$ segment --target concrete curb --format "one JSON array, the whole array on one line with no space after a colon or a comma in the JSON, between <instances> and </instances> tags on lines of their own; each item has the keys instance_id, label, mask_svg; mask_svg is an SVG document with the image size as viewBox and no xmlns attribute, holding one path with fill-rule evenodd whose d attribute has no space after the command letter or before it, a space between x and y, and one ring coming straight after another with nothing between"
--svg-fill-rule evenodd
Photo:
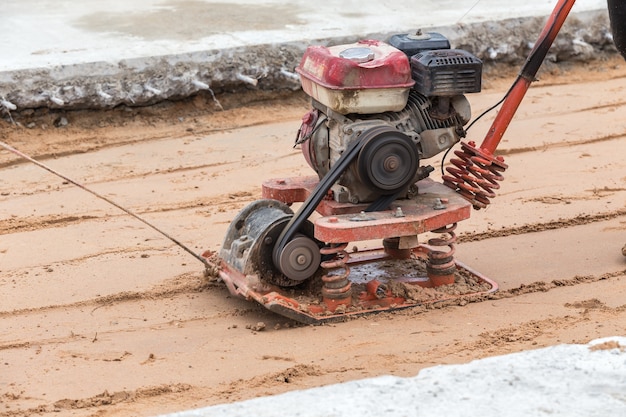
<instances>
[{"instance_id":1,"label":"concrete curb","mask_svg":"<svg viewBox=\"0 0 626 417\"><path fill-rule=\"evenodd\" d=\"M165 100L181 99L205 90L213 95L250 89L257 89L269 91L300 88L299 79L294 70L307 46L311 44L331 44L350 43L362 38L388 39L390 33L369 34L295 42L268 44L163 56L120 60L116 62L99 62L0 72L0 106L11 111L45 107L53 109L94 109L109 108L124 104L130 106L146 106ZM505 62L515 64L523 62L542 27L546 17L530 17L426 29L440 32L450 39L452 46L470 51L487 63ZM570 15L547 59L554 62L589 60L616 52L610 33L607 10L597 10Z\"/></svg>"}]
</instances>

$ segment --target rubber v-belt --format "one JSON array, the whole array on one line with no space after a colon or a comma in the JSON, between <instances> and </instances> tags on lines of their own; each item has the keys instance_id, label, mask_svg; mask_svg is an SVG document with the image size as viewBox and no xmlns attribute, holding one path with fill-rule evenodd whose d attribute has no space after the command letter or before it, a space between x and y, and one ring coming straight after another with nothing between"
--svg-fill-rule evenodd
<instances>
[{"instance_id":1,"label":"rubber v-belt","mask_svg":"<svg viewBox=\"0 0 626 417\"><path fill-rule=\"evenodd\" d=\"M348 168L352 162L356 159L362 149L368 142L372 138L376 136L382 128L375 128L363 133L357 140L352 142L330 170L320 181L316 187L299 209L290 220L280 234L273 249L273 257L274 265L280 265L279 259L281 254L287 243L291 240L301 227L303 222L313 213L333 185ZM377 211L384 210L397 198L398 194L382 196L371 204L365 211Z\"/></svg>"}]
</instances>

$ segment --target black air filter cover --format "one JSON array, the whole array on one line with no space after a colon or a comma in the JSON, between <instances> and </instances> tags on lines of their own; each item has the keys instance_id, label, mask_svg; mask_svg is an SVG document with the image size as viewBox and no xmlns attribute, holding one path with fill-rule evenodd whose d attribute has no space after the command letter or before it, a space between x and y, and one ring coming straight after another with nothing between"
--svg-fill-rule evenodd
<instances>
[{"instance_id":1,"label":"black air filter cover","mask_svg":"<svg viewBox=\"0 0 626 417\"><path fill-rule=\"evenodd\" d=\"M411 57L412 77L415 81L414 90L426 96L452 96L481 91L482 61L467 51L455 49L424 51Z\"/></svg>"},{"instance_id":2,"label":"black air filter cover","mask_svg":"<svg viewBox=\"0 0 626 417\"><path fill-rule=\"evenodd\" d=\"M419 32L416 34L398 34L391 36L388 42L389 44L405 53L409 58L418 53L429 50L450 49L450 44L447 38L440 34L435 32L423 33Z\"/></svg>"}]
</instances>

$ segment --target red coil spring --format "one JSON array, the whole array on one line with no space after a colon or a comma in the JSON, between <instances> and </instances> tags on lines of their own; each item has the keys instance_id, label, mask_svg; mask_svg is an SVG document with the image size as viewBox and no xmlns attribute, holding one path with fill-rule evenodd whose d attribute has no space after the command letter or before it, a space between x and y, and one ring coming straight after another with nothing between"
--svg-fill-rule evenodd
<instances>
[{"instance_id":1,"label":"red coil spring","mask_svg":"<svg viewBox=\"0 0 626 417\"><path fill-rule=\"evenodd\" d=\"M322 277L323 284L322 293L325 298L337 300L338 299L348 299L351 295L351 283L348 279L350 269L346 263L350 257L346 249L348 243L345 243L319 249L322 256L335 255L332 259L320 262L321 267L328 270L343 268L343 272L332 274L328 273Z\"/></svg>"},{"instance_id":2,"label":"red coil spring","mask_svg":"<svg viewBox=\"0 0 626 417\"><path fill-rule=\"evenodd\" d=\"M466 199L471 202L474 208L478 210L485 207L490 203L490 199L495 197L494 189L499 189L499 182L504 179L501 173L508 167L503 162L503 158L493 156L481 151L475 147L475 143L470 141L468 144L462 143L462 150L458 150L454 152L458 159L454 158L450 161L453 166L445 168L449 174L442 177L445 185L453 189Z\"/></svg>"},{"instance_id":3,"label":"red coil spring","mask_svg":"<svg viewBox=\"0 0 626 417\"><path fill-rule=\"evenodd\" d=\"M444 236L428 239L428 245L435 248L449 247L447 251L442 251L434 249L428 252L429 263L428 268L429 275L432 273L438 275L447 275L453 273L456 269L454 258L455 251L456 235L454 232L457 226L456 222L449 226L440 228L432 231L434 233L450 235L447 237Z\"/></svg>"}]
</instances>

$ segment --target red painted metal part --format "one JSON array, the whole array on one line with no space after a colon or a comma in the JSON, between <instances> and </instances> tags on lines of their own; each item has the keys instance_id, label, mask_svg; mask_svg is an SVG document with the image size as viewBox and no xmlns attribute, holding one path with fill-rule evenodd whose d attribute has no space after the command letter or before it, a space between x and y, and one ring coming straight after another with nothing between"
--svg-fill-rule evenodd
<instances>
[{"instance_id":1,"label":"red painted metal part","mask_svg":"<svg viewBox=\"0 0 626 417\"><path fill-rule=\"evenodd\" d=\"M518 77L510 89L498 113L480 146L476 147L474 142L462 142L462 151L454 151L458 158L450 161L455 166L446 168L449 174L444 176L444 184L456 191L473 204L475 209L484 208L490 203L490 199L495 197L493 190L499 188L498 182L505 178L500 174L507 168L503 158L494 156L495 151L526 93L531 84L535 79L537 72L576 0L559 0L542 31Z\"/></svg>"},{"instance_id":2,"label":"red painted metal part","mask_svg":"<svg viewBox=\"0 0 626 417\"><path fill-rule=\"evenodd\" d=\"M430 257L440 254L441 247L420 245L410 249L399 249L393 243L395 238L405 236L415 237L419 234L430 231L440 232L448 226L470 217L471 205L466 200L442 184L426 179L417 183L418 193L414 199L396 200L390 209L382 212L363 212L367 205L342 204L330 199L325 200L317 207L322 216L314 221L314 233L317 238L332 245L321 250L343 255L322 263L322 269L327 269L327 275L312 277L310 285L317 290L291 288L285 289L269 284L257 275L245 275L222 260L218 266L220 277L225 283L231 294L255 301L274 312L303 323L315 324L356 315L406 308L484 294L497 290L497 284L458 261L454 261L455 276L469 276L483 285L481 291L459 295L453 295L440 292L438 297L417 301L393 292L392 286L434 287L438 285L424 268ZM270 179L263 184L263 198L275 199L288 204L305 201L318 182L317 177ZM356 242L383 238L386 248L348 252L346 242ZM210 261L214 253L206 252L203 257Z\"/></svg>"},{"instance_id":3,"label":"red painted metal part","mask_svg":"<svg viewBox=\"0 0 626 417\"><path fill-rule=\"evenodd\" d=\"M533 80L530 80L523 77L519 77L512 86L509 93L496 117L493 122L480 147L480 151L487 155L493 155L503 136Z\"/></svg>"},{"instance_id":4,"label":"red painted metal part","mask_svg":"<svg viewBox=\"0 0 626 417\"><path fill-rule=\"evenodd\" d=\"M504 158L484 152L476 147L474 141L467 142L469 143L462 142L461 146L461 150L456 150L454 153L457 158L452 158L449 162L453 165L446 169L449 175L442 176L445 185L456 191L468 201L472 204L475 209L485 208L496 195L494 191L500 188L499 184L504 178L502 174L508 166L503 162Z\"/></svg>"},{"instance_id":5,"label":"red painted metal part","mask_svg":"<svg viewBox=\"0 0 626 417\"><path fill-rule=\"evenodd\" d=\"M418 195L415 199L396 200L387 211L362 213L369 204L360 204L338 203L330 198L322 201L316 209L323 217L315 220L315 237L323 242L332 243L354 242L372 239L380 239L403 236L412 236L437 229L470 218L471 206L465 199L441 184L429 179L418 181ZM262 198L276 199L288 204L305 201L318 183L318 177L303 177L272 179L265 181L262 186ZM445 208L438 210L433 208L443 199Z\"/></svg>"},{"instance_id":6,"label":"red painted metal part","mask_svg":"<svg viewBox=\"0 0 626 417\"><path fill-rule=\"evenodd\" d=\"M287 291L268 284L257 275L245 275L222 260L216 267L231 294L258 302L271 311L304 323L315 324L348 316L386 311L490 293L497 290L497 284L458 261L453 261L457 271L450 275L440 274L446 281L461 274L483 284L477 292L459 295L446 295L428 300L416 301L394 293L389 287L398 283L420 287L437 285L429 275L416 276L417 268L406 267L406 263L419 260L428 264L429 258L437 258L441 252L423 245L408 250L390 247L377 250L345 252L346 242L414 236L429 231L441 233L454 228L445 228L469 217L471 204L478 209L486 206L503 178L501 174L507 167L502 158L494 156L495 151L575 1L571 0L559 0L522 70L509 92L482 144L477 148L474 142L462 143L462 150L454 153L460 158L452 161L455 167L447 169L451 175L444 176L444 185L426 179L418 183L419 193L416 199L395 201L390 209L382 212L365 212L367 204L358 205L337 203L331 198L322 201L316 209L323 216L314 222L314 236L321 241L337 245L331 249L343 254L333 260L333 267L343 268L343 275L325 274L326 281L343 281L349 279L349 285L325 288L326 295L317 297L298 295L298 289L291 288ZM374 88L381 74L369 68L342 61L325 49L311 49L299 67L300 75L312 77L320 86L327 85L333 89L354 88ZM278 200L288 204L305 201L318 184L318 177L270 179L263 184L263 197ZM360 72L372 77L351 87L336 81L348 79L344 72ZM439 242L438 246L449 246L451 255L454 251L454 235L449 240ZM337 73L326 72L325 62L336 62ZM404 60L397 59L401 76L405 71ZM207 251L202 256L210 263L214 253ZM303 121L303 126L310 128L314 125L308 119ZM309 72L310 68L322 70L321 74ZM396 60L394 54L388 54L385 59ZM351 292L355 288L363 288L358 294ZM398 78L395 85L406 87ZM390 80L389 75L383 75L383 80ZM336 297L338 291L344 297Z\"/></svg>"},{"instance_id":7,"label":"red painted metal part","mask_svg":"<svg viewBox=\"0 0 626 417\"><path fill-rule=\"evenodd\" d=\"M303 56L300 65L295 69L303 78L321 86L332 89L371 89L410 88L414 83L411 74L411 69L407 55L397 49L378 40L363 40L351 45L340 45L333 47L329 47L318 45L308 47ZM373 56L364 62L360 62L340 56L342 51L350 48L354 49L359 48L367 48L373 52Z\"/></svg>"},{"instance_id":8,"label":"red painted metal part","mask_svg":"<svg viewBox=\"0 0 626 417\"><path fill-rule=\"evenodd\" d=\"M224 281L231 294L249 300L254 300L269 310L281 315L305 324L320 324L324 322L340 320L347 317L394 310L444 302L460 298L470 298L494 292L498 289L498 284L460 262L456 261L457 271L485 285L486 290L459 295L444 294L440 297L427 300L417 301L393 294L389 288L391 281L401 282L406 285L425 287L432 286L427 277L411 272L411 268L394 268L393 262L407 263L407 259L399 260L390 257L382 248L365 251L351 253L348 263L350 268L358 272L351 277L352 284L361 284L362 291L353 294L351 306L341 311L329 308L321 299L312 299L302 300L297 290L292 289L285 291L278 287L266 284L258 277L254 275L246 276L223 261L217 266L220 278ZM412 258L425 260L430 250L426 245L412 249ZM210 262L214 254L208 250L202 256ZM364 268L365 273L358 268ZM401 271L395 275L394 271Z\"/></svg>"},{"instance_id":9,"label":"red painted metal part","mask_svg":"<svg viewBox=\"0 0 626 417\"><path fill-rule=\"evenodd\" d=\"M393 203L390 210L369 213L355 214L347 214L325 217L315 220L315 237L324 242L334 243L347 242L354 242L372 239L381 239L406 236L414 236L437 229L456 222L469 218L470 212L470 203L456 195L449 196L446 209L438 210L433 209L438 198L436 194L416 200L400 200ZM432 183L448 190L442 184Z\"/></svg>"},{"instance_id":10,"label":"red painted metal part","mask_svg":"<svg viewBox=\"0 0 626 417\"><path fill-rule=\"evenodd\" d=\"M501 140L513 117L525 95L530 85L535 79L537 71L575 2L575 0L560 0L555 7L532 50L527 61L520 74L520 77L516 80L481 145L480 150L486 154L493 154ZM534 58L533 62L530 61Z\"/></svg>"}]
</instances>

